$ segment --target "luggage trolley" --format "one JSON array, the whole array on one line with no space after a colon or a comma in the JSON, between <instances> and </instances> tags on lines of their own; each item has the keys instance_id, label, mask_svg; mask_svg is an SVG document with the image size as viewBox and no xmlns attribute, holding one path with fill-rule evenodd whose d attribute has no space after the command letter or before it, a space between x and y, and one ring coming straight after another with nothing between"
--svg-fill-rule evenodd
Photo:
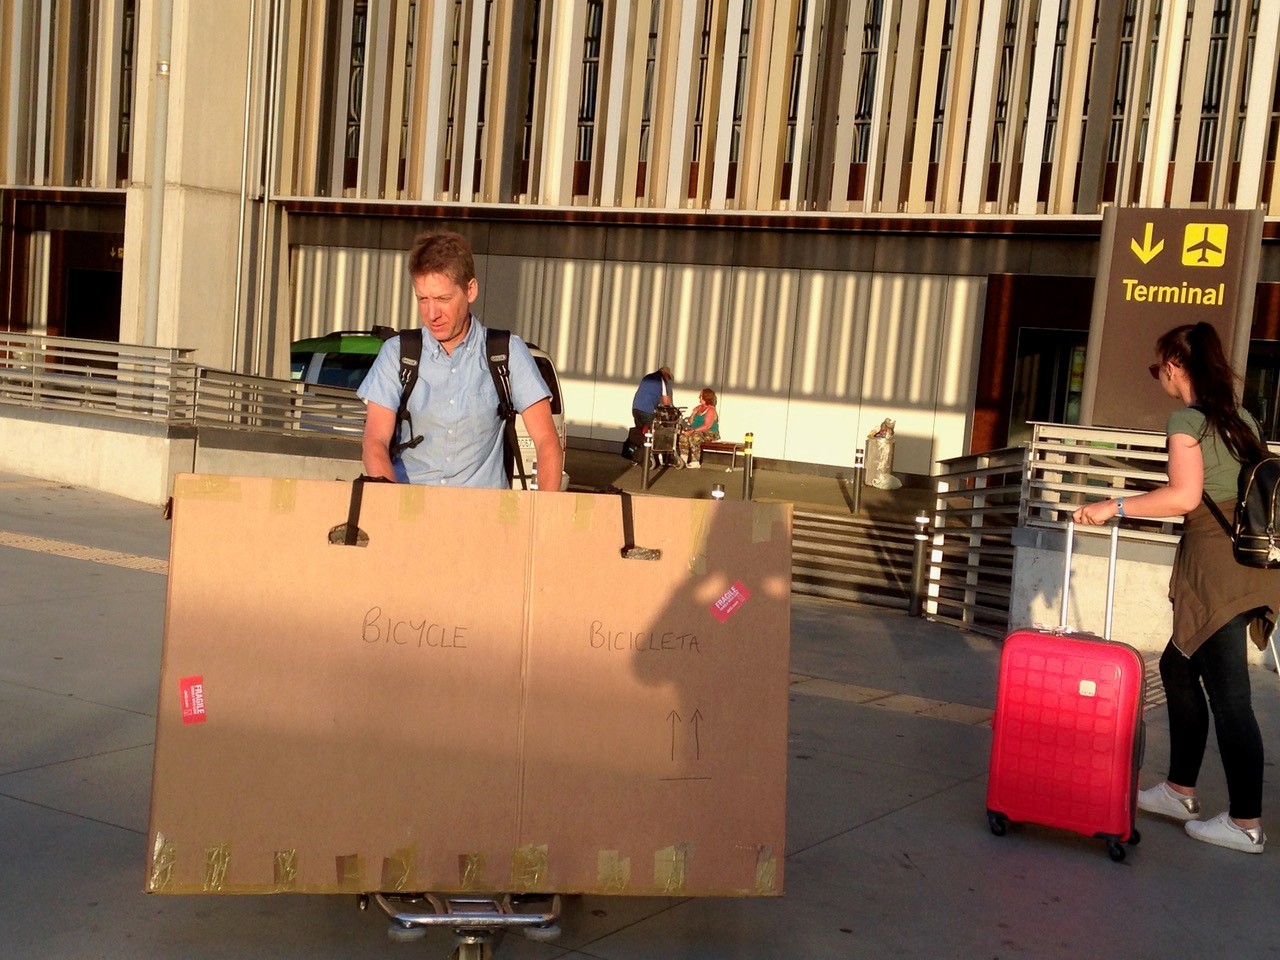
<instances>
[{"instance_id":1,"label":"luggage trolley","mask_svg":"<svg viewBox=\"0 0 1280 960\"><path fill-rule=\"evenodd\" d=\"M421 938L432 927L446 927L452 931L456 946L449 960L489 960L505 932L518 929L528 940L551 941L561 935L558 921L561 910L561 895L474 895L396 894L374 893L361 895L358 902L360 910L367 910L371 901L383 911L390 920L388 934L392 939L405 941ZM535 905L550 907L544 910L524 910Z\"/></svg>"},{"instance_id":2,"label":"luggage trolley","mask_svg":"<svg viewBox=\"0 0 1280 960\"><path fill-rule=\"evenodd\" d=\"M682 469L686 465L678 452L678 438L686 426L684 415L684 409L662 403L655 408L651 434L652 443L653 467L661 466L665 463Z\"/></svg>"}]
</instances>

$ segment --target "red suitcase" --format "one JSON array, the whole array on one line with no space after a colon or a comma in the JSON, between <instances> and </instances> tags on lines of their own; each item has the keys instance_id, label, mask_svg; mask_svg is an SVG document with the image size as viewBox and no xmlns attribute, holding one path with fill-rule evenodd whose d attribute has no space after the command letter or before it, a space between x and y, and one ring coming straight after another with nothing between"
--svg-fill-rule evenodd
<instances>
[{"instance_id":1,"label":"red suitcase","mask_svg":"<svg viewBox=\"0 0 1280 960\"><path fill-rule=\"evenodd\" d=\"M1002 837L1009 823L1024 822L1050 826L1104 839L1112 860L1125 860L1125 843L1136 844L1141 839L1135 827L1137 782L1143 744L1144 663L1134 647L1085 633L1071 633L1066 626L1074 523L1067 528L1060 629L1017 629L1006 637L1001 656L986 804L990 830ZM1118 527L1113 527L1109 558L1105 634L1110 635L1114 589Z\"/></svg>"}]
</instances>

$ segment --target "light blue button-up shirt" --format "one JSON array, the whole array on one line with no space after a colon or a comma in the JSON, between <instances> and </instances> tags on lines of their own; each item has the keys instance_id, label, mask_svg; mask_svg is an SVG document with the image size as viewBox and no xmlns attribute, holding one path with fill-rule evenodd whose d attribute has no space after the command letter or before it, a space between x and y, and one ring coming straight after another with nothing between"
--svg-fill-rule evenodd
<instances>
[{"instance_id":1,"label":"light blue button-up shirt","mask_svg":"<svg viewBox=\"0 0 1280 960\"><path fill-rule=\"evenodd\" d=\"M488 366L485 346L486 328L472 315L468 333L449 355L426 330L418 377L408 403L413 433L424 438L415 448L403 450L393 463L399 481L422 484L495 488L508 487L503 465L503 429L497 414L497 392ZM395 336L385 342L357 393L364 400L397 411L400 400L400 338ZM513 334L510 341L509 362L513 406L521 412L550 394L525 343ZM402 440L410 439L407 423L401 427Z\"/></svg>"}]
</instances>

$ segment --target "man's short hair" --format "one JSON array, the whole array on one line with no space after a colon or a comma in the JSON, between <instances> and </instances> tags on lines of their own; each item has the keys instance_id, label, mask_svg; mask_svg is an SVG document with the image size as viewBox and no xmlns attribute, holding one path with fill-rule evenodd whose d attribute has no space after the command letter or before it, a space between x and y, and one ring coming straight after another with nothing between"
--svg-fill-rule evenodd
<instances>
[{"instance_id":1,"label":"man's short hair","mask_svg":"<svg viewBox=\"0 0 1280 960\"><path fill-rule=\"evenodd\" d=\"M414 278L429 274L439 274L447 277L461 287L465 288L476 277L473 252L467 240L457 232L435 231L419 234L415 239L408 255L408 270L410 277Z\"/></svg>"},{"instance_id":2,"label":"man's short hair","mask_svg":"<svg viewBox=\"0 0 1280 960\"><path fill-rule=\"evenodd\" d=\"M659 372L662 374L665 379L670 380L673 378L671 370L668 365L664 365L659 368Z\"/></svg>"}]
</instances>

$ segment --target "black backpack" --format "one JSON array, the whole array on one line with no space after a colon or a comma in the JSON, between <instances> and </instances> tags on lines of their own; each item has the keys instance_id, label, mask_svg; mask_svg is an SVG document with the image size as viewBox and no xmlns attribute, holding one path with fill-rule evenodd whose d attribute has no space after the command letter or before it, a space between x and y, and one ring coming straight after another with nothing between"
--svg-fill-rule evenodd
<instances>
[{"instance_id":1,"label":"black backpack","mask_svg":"<svg viewBox=\"0 0 1280 960\"><path fill-rule=\"evenodd\" d=\"M1273 454L1260 460L1243 463L1238 476L1237 497L1233 521L1230 525L1220 509L1206 494L1202 498L1233 541L1233 551L1236 561L1244 566L1267 569L1280 568L1280 513L1277 508L1277 499L1280 494L1280 457Z\"/></svg>"},{"instance_id":2,"label":"black backpack","mask_svg":"<svg viewBox=\"0 0 1280 960\"><path fill-rule=\"evenodd\" d=\"M504 425L504 472L509 484L517 470L523 489L528 489L528 480L519 451L515 423L516 411L511 398L509 359L510 330L486 328L486 356L489 368L498 396L497 415ZM419 328L397 332L381 327L374 331L385 340L398 335L400 339L400 359L399 378L402 388L389 452L393 462L403 450L414 448L423 441L423 436L414 434L408 402L417 380L423 344L423 330ZM407 424L409 440L402 439L401 424Z\"/></svg>"}]
</instances>

